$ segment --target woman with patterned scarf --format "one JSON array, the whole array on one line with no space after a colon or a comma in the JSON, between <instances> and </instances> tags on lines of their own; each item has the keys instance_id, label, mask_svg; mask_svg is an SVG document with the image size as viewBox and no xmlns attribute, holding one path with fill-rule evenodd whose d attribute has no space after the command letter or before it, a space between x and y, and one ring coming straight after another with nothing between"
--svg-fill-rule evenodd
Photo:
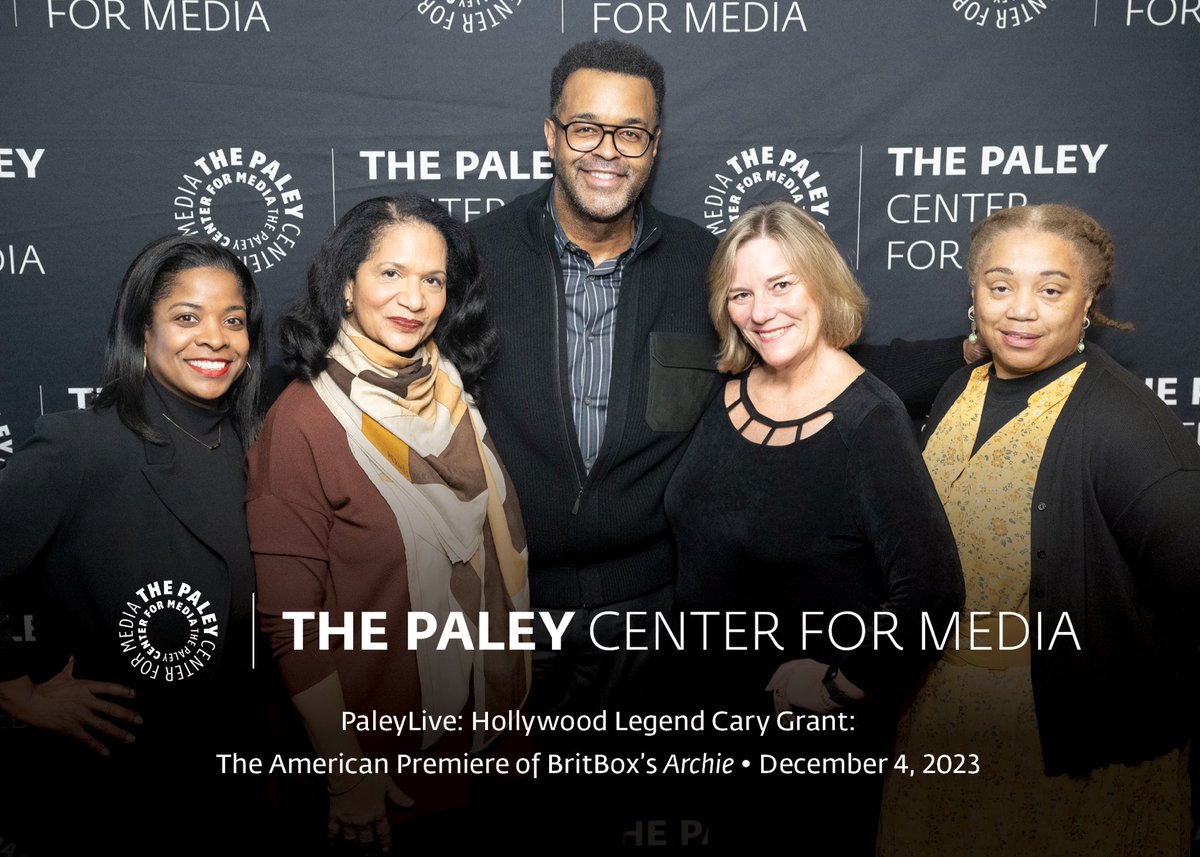
<instances>
[{"instance_id":1,"label":"woman with patterned scarf","mask_svg":"<svg viewBox=\"0 0 1200 857\"><path fill-rule=\"evenodd\" d=\"M308 271L307 294L280 322L284 357L297 377L276 402L249 457L247 516L259 583L260 611L283 677L319 759L396 758L397 754L457 756L484 748L497 735L472 726L471 713L517 709L525 698L530 676L529 652L480 650L480 624L507 629L511 612L528 608L525 537L516 496L474 403L480 374L496 347L476 252L470 235L437 204L413 194L367 200L348 211L321 247ZM463 781L344 771L336 764L327 775L330 840L389 848L390 821L465 802ZM414 611L433 615L441 628L449 621L465 621L473 643L438 648L438 636L410 642L407 617ZM394 715L391 728L359 731L343 728L342 713ZM348 628L346 635L322 635L317 613L328 613L328 625ZM364 644L367 621L379 629L370 640L378 649ZM302 632L287 613L308 613Z\"/></svg>"}]
</instances>

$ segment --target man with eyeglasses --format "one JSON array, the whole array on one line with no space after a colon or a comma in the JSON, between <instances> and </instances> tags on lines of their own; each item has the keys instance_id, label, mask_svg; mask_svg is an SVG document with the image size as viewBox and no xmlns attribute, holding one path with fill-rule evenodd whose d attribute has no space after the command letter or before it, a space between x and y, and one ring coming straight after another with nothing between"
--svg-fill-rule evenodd
<instances>
[{"instance_id":1,"label":"man with eyeglasses","mask_svg":"<svg viewBox=\"0 0 1200 857\"><path fill-rule=\"evenodd\" d=\"M676 557L662 502L665 488L695 424L716 387L716 338L707 314L705 276L716 238L692 222L660 213L641 197L658 151L665 82L662 66L638 46L613 40L578 43L562 56L551 77L551 113L543 124L555 176L546 186L471 224L490 272L492 314L501 336L500 357L487 373L481 405L487 424L515 484L529 538L531 605L557 614L573 611L560 651L553 651L543 622L534 623L534 674L529 711L589 711L642 701L651 651L641 650L653 636L626 630L652 627L656 614L670 614ZM957 339L921 350L921 373L901 368L888 379L886 348L867 366L896 387L920 379L932 394L964 358Z\"/></svg>"}]
</instances>

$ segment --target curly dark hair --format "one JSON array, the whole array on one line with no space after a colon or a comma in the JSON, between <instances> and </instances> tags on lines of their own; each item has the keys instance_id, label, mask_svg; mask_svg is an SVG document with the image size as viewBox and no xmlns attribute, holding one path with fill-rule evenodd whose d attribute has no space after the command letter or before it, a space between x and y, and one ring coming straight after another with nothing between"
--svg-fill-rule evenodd
<instances>
[{"instance_id":1,"label":"curly dark hair","mask_svg":"<svg viewBox=\"0 0 1200 857\"><path fill-rule=\"evenodd\" d=\"M447 283L446 304L432 337L441 353L460 371L465 391L477 397L483 370L496 354L497 335L488 315L486 285L482 275L476 246L471 234L440 205L413 192L395 196L371 198L355 206L344 215L316 253L308 269L306 294L279 319L279 337L284 360L294 375L310 380L325 369L327 352L336 339L344 314L344 288L364 261L369 258L382 232L391 225L416 222L427 224L441 233L447 248Z\"/></svg>"},{"instance_id":2,"label":"curly dark hair","mask_svg":"<svg viewBox=\"0 0 1200 857\"><path fill-rule=\"evenodd\" d=\"M226 396L229 415L244 444L248 446L255 438L262 419L261 394L265 349L262 303L249 270L235 255L205 237L174 234L153 241L141 250L128 269L122 281L108 331L104 360L103 386L93 405L97 410L115 406L122 423L146 441L160 445L168 442L152 426L147 417L144 401L146 331L151 323L154 304L168 294L184 271L200 268L214 268L231 273L238 279L246 309L247 332L250 346L246 369L230 388Z\"/></svg>"},{"instance_id":3,"label":"curly dark hair","mask_svg":"<svg viewBox=\"0 0 1200 857\"><path fill-rule=\"evenodd\" d=\"M661 123L665 93L665 76L663 66L638 45L613 39L596 39L576 44L563 54L552 73L550 88L550 112L557 115L566 79L574 72L583 69L590 69L648 79L652 86L655 94L656 123Z\"/></svg>"}]
</instances>

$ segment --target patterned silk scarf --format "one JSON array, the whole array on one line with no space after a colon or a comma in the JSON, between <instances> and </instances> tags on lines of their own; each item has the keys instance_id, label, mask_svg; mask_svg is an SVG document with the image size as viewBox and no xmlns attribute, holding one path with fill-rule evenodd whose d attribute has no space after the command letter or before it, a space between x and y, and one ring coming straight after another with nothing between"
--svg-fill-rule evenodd
<instances>
[{"instance_id":1,"label":"patterned silk scarf","mask_svg":"<svg viewBox=\"0 0 1200 857\"><path fill-rule=\"evenodd\" d=\"M457 369L441 358L433 340L427 341L414 358L398 355L343 324L323 372L312 382L318 395L346 430L354 457L393 511L404 541L411 609L434 614L440 630L458 612L469 626L470 645L452 640L443 651L436 648L440 634L418 641L416 650L423 708L431 714L459 714L472 696L476 713L519 709L529 688L532 661L529 651L481 650L480 620L487 622L487 640L507 639L510 613L529 609L525 535L516 496L475 405L464 392ZM476 728L471 749L480 749L498 734L489 728ZM422 746L429 747L444 733L441 728L426 729Z\"/></svg>"}]
</instances>

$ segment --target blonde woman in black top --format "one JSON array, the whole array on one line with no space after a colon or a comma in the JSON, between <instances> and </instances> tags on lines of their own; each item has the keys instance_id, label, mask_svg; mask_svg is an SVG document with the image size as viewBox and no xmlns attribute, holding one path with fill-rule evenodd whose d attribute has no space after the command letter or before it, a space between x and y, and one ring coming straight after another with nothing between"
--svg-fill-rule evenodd
<instances>
[{"instance_id":1,"label":"blonde woman in black top","mask_svg":"<svg viewBox=\"0 0 1200 857\"><path fill-rule=\"evenodd\" d=\"M773 648L747 653L696 653L682 696L695 705L750 713L854 710L858 725L854 735L822 736L798 744L795 734L774 737L791 751L885 752L891 723L887 705L914 683L927 657L917 641L922 613L943 623L960 605L962 582L952 536L915 444L906 411L895 395L844 351L860 332L866 300L830 238L805 212L782 201L746 211L723 238L709 269L710 314L721 340L719 367L732 375L701 420L668 489L666 503L679 553L678 603L681 610L766 611L778 616L780 652ZM777 837L770 822L791 803L821 816L823 809L860 816L853 824L818 826L804 840L836 843L843 853L865 853L872 845L878 777L847 780L789 780L782 792L758 778L754 812L739 811L739 822L718 818L712 831L724 841ZM824 634L805 638L803 612L819 614L820 627L843 610L858 614L872 628L877 611L895 617L895 639L905 650L869 643L843 653Z\"/></svg>"}]
</instances>

